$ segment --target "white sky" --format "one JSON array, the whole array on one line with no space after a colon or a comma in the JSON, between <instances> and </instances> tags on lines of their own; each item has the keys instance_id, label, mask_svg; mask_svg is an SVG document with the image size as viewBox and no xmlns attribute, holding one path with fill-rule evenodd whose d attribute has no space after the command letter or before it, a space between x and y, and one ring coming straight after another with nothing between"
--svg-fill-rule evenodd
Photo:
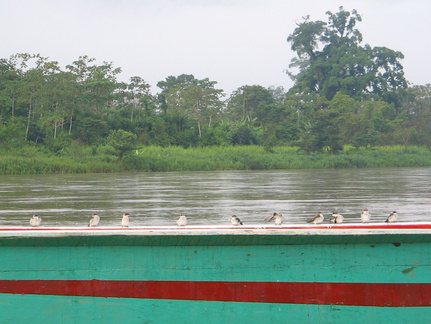
<instances>
[{"instance_id":1,"label":"white sky","mask_svg":"<svg viewBox=\"0 0 431 324\"><path fill-rule=\"evenodd\" d=\"M151 0L0 0L0 58L7 58L16 53L39 54L59 63L63 67L84 55L95 58L100 65L103 61L113 62L115 67L121 67L123 71L119 79L126 81L132 76L140 76L158 92L157 83L170 75L192 74L199 79L208 78L218 82L217 86L228 94L243 85L282 86L287 90L293 84L284 72L294 54L286 40L303 16L310 15L312 20L327 20L326 11L337 12L340 5L349 11L356 8L364 20L357 26L364 36L364 42L374 46L385 46L404 53L403 65L407 80L414 84L431 83L431 65L428 59L431 45L427 35L431 28L431 1L425 0L325 0Z\"/></svg>"}]
</instances>

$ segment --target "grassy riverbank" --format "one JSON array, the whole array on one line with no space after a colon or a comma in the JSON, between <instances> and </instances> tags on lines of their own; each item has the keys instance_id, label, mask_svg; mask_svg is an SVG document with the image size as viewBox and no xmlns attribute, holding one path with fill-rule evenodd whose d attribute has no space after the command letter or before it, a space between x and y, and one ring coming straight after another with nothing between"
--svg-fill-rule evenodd
<instances>
[{"instance_id":1,"label":"grassy riverbank","mask_svg":"<svg viewBox=\"0 0 431 324\"><path fill-rule=\"evenodd\" d=\"M394 146L363 149L357 150L348 146L341 153L334 155L327 153L321 153L307 154L294 147L277 147L268 152L263 147L255 146L211 147L185 149L180 147L161 147L149 146L136 151L120 160L115 156L104 152L108 151L89 147L70 151L60 156L38 150L34 148L24 148L13 153L7 152L0 152L0 174L29 174L127 172L152 171L199 171L222 170L256 170L291 169L348 168L412 167L424 167L431 166L431 152L428 148Z\"/></svg>"}]
</instances>

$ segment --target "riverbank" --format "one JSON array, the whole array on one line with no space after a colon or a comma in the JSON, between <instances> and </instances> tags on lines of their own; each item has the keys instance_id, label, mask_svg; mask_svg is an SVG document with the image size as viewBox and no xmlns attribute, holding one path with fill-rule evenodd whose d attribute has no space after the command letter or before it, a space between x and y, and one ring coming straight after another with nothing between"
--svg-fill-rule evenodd
<instances>
[{"instance_id":1,"label":"riverbank","mask_svg":"<svg viewBox=\"0 0 431 324\"><path fill-rule=\"evenodd\" d=\"M61 155L57 155L32 148L24 148L16 152L0 152L0 174L41 174L64 173L90 173L190 171L241 170L311 169L342 168L371 168L394 167L431 167L431 150L420 147L391 146L355 149L347 146L340 154L319 153L307 154L294 147L275 147L269 151L259 146L204 147L200 148L164 147L149 146L140 149L120 159L116 156L108 154L103 150L88 147L77 151L70 151Z\"/></svg>"}]
</instances>

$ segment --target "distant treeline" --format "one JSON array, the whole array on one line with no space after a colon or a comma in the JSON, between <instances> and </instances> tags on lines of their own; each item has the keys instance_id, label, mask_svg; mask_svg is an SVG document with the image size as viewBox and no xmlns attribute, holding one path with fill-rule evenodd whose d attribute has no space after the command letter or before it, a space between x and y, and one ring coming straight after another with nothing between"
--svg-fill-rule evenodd
<instances>
[{"instance_id":1,"label":"distant treeline","mask_svg":"<svg viewBox=\"0 0 431 324\"><path fill-rule=\"evenodd\" d=\"M196 78L192 75L169 76L157 83L159 93L151 93L149 84L141 77L132 77L129 82L117 81L122 69L109 62L97 63L95 59L84 56L64 67L40 55L18 54L0 60L0 148L3 156L27 146L62 156L75 153L73 147L86 146L95 154L102 152L115 157L115 162L127 158L137 149L149 146L179 146L183 148L246 145L260 145L269 153L277 146L294 146L307 153L320 152L338 153L347 145L357 148L393 145L431 147L431 85L411 86L405 79L401 61L403 54L384 47L361 46L362 36L355 26L361 19L357 11L348 12L341 7L338 13L328 12L328 22L310 21L307 16L287 39L298 56L291 62L289 74L296 82L291 89L286 90L281 87L266 88L259 85L244 85L228 95L218 88L216 81Z\"/></svg>"},{"instance_id":2,"label":"distant treeline","mask_svg":"<svg viewBox=\"0 0 431 324\"><path fill-rule=\"evenodd\" d=\"M36 55L15 55L11 59L0 59L0 142L3 149L12 150L27 144L60 153L73 142L79 145L110 146L119 156L130 150L147 145L166 146L198 147L220 145L261 145L267 148L282 145L298 146L307 152L330 150L335 152L345 145L360 147L384 145L408 145L431 146L431 85L413 86L396 93L398 101L390 103L374 96L357 100L338 91L331 100L317 94L303 94L276 88L267 89L259 85L243 86L226 98L222 90L216 88L216 82L206 79L198 80L191 75L170 76L157 84L162 91L154 96L150 91L150 86L140 77L131 78L130 83L117 82L116 76L121 70L106 62L97 66L92 58L82 57L62 70L57 63Z\"/></svg>"}]
</instances>

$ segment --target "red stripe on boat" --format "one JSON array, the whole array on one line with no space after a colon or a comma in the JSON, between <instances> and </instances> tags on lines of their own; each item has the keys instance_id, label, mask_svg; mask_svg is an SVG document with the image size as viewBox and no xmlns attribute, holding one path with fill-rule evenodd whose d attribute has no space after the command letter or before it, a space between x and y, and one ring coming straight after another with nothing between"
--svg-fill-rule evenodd
<instances>
[{"instance_id":1,"label":"red stripe on boat","mask_svg":"<svg viewBox=\"0 0 431 324\"><path fill-rule=\"evenodd\" d=\"M406 307L431 306L431 283L335 283L303 282L228 282L206 281L115 281L93 280L0 280L0 293L17 294L46 295L100 297L133 298L212 301L272 303L365 306L392 307Z\"/></svg>"},{"instance_id":2,"label":"red stripe on boat","mask_svg":"<svg viewBox=\"0 0 431 324\"><path fill-rule=\"evenodd\" d=\"M140 226L127 228L121 227L36 227L8 227L0 228L0 232L21 231L21 232L32 231L48 232L57 231L77 231L75 232L88 231L94 232L101 231L110 231L114 232L119 231L175 231L226 230L234 229L237 230L266 230L264 229L289 230L331 229L335 230L340 229L346 230L355 229L365 229L369 230L378 229L397 229L401 230L406 229L431 229L431 223L379 223L375 224L335 224L313 225L293 225L273 226L269 225L263 226L258 225L252 226L227 226L219 227L207 226L179 227L165 226L161 227L149 226Z\"/></svg>"},{"instance_id":3,"label":"red stripe on boat","mask_svg":"<svg viewBox=\"0 0 431 324\"><path fill-rule=\"evenodd\" d=\"M147 230L152 231L156 230L159 231L188 231L211 230L227 230L231 229L240 230L256 230L275 229L280 230L287 229L291 229L295 230L300 229L380 229L431 229L431 223L376 223L372 224L352 223L351 224L345 223L343 224L322 224L312 225L288 224L280 226L266 225L234 226L187 226L183 227L173 226L141 226L125 228L123 227L43 227L4 227L0 228L0 232L19 231L79 231L112 231L114 232L119 230L124 231L135 231L133 230L143 231Z\"/></svg>"}]
</instances>

